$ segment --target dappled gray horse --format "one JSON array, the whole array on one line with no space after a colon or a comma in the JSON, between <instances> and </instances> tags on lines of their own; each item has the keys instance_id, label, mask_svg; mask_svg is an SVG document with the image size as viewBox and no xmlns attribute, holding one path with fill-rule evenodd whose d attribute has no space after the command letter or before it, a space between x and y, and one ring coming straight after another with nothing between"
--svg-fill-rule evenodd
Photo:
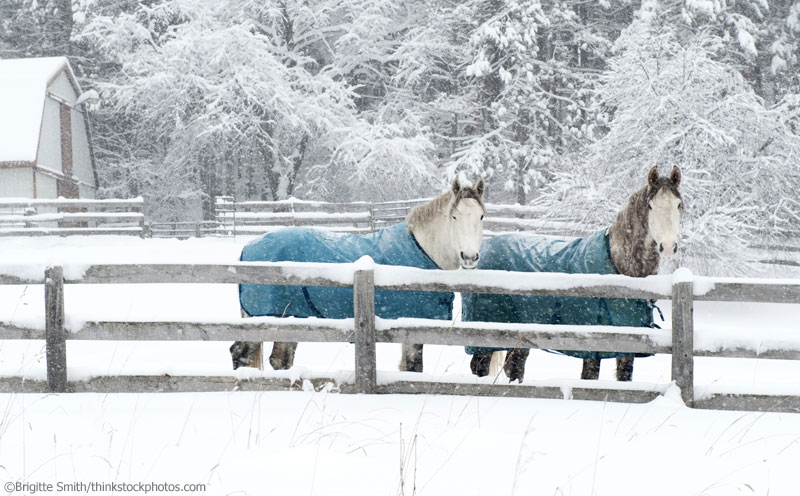
<instances>
[{"instance_id":1,"label":"dappled gray horse","mask_svg":"<svg viewBox=\"0 0 800 496\"><path fill-rule=\"evenodd\" d=\"M646 185L631 196L610 227L585 238L567 241L525 233L512 233L487 239L482 245L479 269L543 272L615 274L640 277L656 274L661 256L671 257L676 252L680 217L683 207L679 188L682 174L675 166L668 177L660 177L655 166L649 172ZM653 326L652 305L647 300L479 294L464 295L463 309L464 321L473 321L586 325ZM567 351L560 352L583 359L582 379L598 379L601 358L617 358L617 380L631 381L634 356L648 356L611 352ZM529 349L516 348L509 351L503 366L509 379L522 381ZM467 353L472 355L471 371L478 376L488 375L493 352L501 351L496 348L467 347Z\"/></svg>"},{"instance_id":2,"label":"dappled gray horse","mask_svg":"<svg viewBox=\"0 0 800 496\"><path fill-rule=\"evenodd\" d=\"M443 269L474 268L478 262L482 233L484 181L480 179L474 186L463 186L456 178L448 191L428 202L411 210L405 222L365 235L333 233L309 228L289 228L269 233L245 246L241 255L241 261L273 261L351 263L368 254L378 264L416 267L426 269ZM353 318L353 289L336 287L288 286L243 284L239 287L241 308L247 316ZM381 318L411 317L449 320L452 316L453 293L379 290L375 292L375 312ZM243 366L262 367L261 342L236 341L230 348L234 369ZM287 369L292 366L297 342L275 342L269 360L274 369ZM410 345L411 351L403 357L408 370L422 370L421 345Z\"/></svg>"}]
</instances>

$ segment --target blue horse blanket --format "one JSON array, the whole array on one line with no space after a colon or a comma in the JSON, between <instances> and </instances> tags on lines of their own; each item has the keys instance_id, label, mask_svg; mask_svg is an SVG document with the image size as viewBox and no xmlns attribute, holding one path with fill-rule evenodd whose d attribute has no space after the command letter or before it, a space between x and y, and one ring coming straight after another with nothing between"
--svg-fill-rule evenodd
<instances>
[{"instance_id":1,"label":"blue horse blanket","mask_svg":"<svg viewBox=\"0 0 800 496\"><path fill-rule=\"evenodd\" d=\"M343 263L351 263L368 254L378 264L434 269L439 268L419 245L404 222L366 235L334 233L307 228L289 228L269 233L258 239L252 241L243 248L240 259L244 261L276 261ZM242 284L239 288L240 305L251 316L279 316L338 318L353 318L353 288L302 286L286 286ZM449 320L452 316L453 293L413 291L400 291L378 290L375 294L375 309L378 316L389 319L408 317Z\"/></svg>"},{"instance_id":2,"label":"blue horse blanket","mask_svg":"<svg viewBox=\"0 0 800 496\"><path fill-rule=\"evenodd\" d=\"M647 300L545 296L530 296L483 294L466 294L463 301L463 320L468 321L578 325L605 325L643 327L651 327L653 323L652 307ZM525 233L512 233L485 239L481 246L481 255L477 269L529 272L547 272L597 274L619 274L611 257L608 237L604 230L584 238L566 241ZM561 353L580 358L601 359L635 355L628 353L577 351L559 351ZM479 354L502 350L498 348L466 347L467 354Z\"/></svg>"}]
</instances>

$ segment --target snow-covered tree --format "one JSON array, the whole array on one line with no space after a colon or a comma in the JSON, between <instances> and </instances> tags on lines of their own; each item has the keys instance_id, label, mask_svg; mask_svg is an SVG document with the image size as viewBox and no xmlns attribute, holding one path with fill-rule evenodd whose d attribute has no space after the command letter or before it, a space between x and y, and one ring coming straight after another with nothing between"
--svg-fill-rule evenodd
<instances>
[{"instance_id":1,"label":"snow-covered tree","mask_svg":"<svg viewBox=\"0 0 800 496\"><path fill-rule=\"evenodd\" d=\"M332 155L330 162L311 169L305 180L303 189L313 196L339 201L355 201L367 198L373 201L386 201L433 196L442 182L434 164L428 159L433 145L420 125L410 117L404 120L379 121L370 123L362 121L352 129Z\"/></svg>"},{"instance_id":2,"label":"snow-covered tree","mask_svg":"<svg viewBox=\"0 0 800 496\"><path fill-rule=\"evenodd\" d=\"M540 201L552 209L582 217L587 227L607 226L628 195L643 185L648 168L658 164L664 172L676 164L683 170L682 190L686 209L682 226L683 263L702 272L735 273L747 269L748 250L753 244L763 243L800 224L800 205L795 198L800 181L800 139L794 124L797 114L796 102L787 101L776 107L767 107L741 74L718 60L719 51L725 48L725 40L709 32L679 32L659 21L658 7L644 5L639 19L624 32L615 46L617 55L612 58L597 93L608 114L608 133L594 145L588 160L563 173Z\"/></svg>"},{"instance_id":3,"label":"snow-covered tree","mask_svg":"<svg viewBox=\"0 0 800 496\"><path fill-rule=\"evenodd\" d=\"M758 94L769 104L774 104L787 93L800 91L800 82L796 77L800 52L800 20L800 5L793 1L781 0L772 1L760 0L748 0L732 2L704 0L685 0L680 2L680 9L674 8L675 13L680 11L680 22L694 28L713 29L725 43L725 50L717 56L728 63L741 66L740 72L749 80Z\"/></svg>"},{"instance_id":4,"label":"snow-covered tree","mask_svg":"<svg viewBox=\"0 0 800 496\"><path fill-rule=\"evenodd\" d=\"M83 15L87 0L4 0L0 5L0 56L6 57L5 52L10 52L14 56L63 56L72 55L72 47L73 17Z\"/></svg>"},{"instance_id":5,"label":"snow-covered tree","mask_svg":"<svg viewBox=\"0 0 800 496\"><path fill-rule=\"evenodd\" d=\"M354 122L353 95L347 86L325 74L307 49L295 49L295 36L302 36L282 3L244 1L224 3L201 0L174 0L148 7L142 5L132 13L109 18L99 17L89 22L83 34L119 58L120 78L101 87L115 115L127 116L136 129L138 167L150 163L146 182L139 185L143 193L162 201L177 197L193 197L209 200L213 195L234 192L227 187L233 186L240 198L280 199L292 195L302 168L308 165L309 157L331 152ZM171 174L161 174L166 168Z\"/></svg>"},{"instance_id":6,"label":"snow-covered tree","mask_svg":"<svg viewBox=\"0 0 800 496\"><path fill-rule=\"evenodd\" d=\"M611 23L601 6L590 7L578 2L541 3L536 0L491 1L473 0L446 7L445 2L430 10L434 21L417 29L399 52L403 56L398 85L423 100L420 108L438 137L438 151L447 153L446 161L450 176L460 171L490 177L492 199L506 198L524 204L548 178L566 155L582 149L593 137L591 105L593 81L611 44L608 39L614 32L605 33Z\"/></svg>"}]
</instances>

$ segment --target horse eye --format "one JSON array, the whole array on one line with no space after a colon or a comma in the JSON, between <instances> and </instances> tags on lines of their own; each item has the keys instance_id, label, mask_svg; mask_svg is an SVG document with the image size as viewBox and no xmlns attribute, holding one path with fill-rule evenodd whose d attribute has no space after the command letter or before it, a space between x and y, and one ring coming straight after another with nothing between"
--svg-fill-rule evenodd
<instances>
[{"instance_id":1,"label":"horse eye","mask_svg":"<svg viewBox=\"0 0 800 496\"><path fill-rule=\"evenodd\" d=\"M452 216L453 221L454 220L458 220L456 218L456 216Z\"/></svg>"},{"instance_id":2,"label":"horse eye","mask_svg":"<svg viewBox=\"0 0 800 496\"><path fill-rule=\"evenodd\" d=\"M484 215L481 215L480 220L483 220L484 219Z\"/></svg>"},{"instance_id":3,"label":"horse eye","mask_svg":"<svg viewBox=\"0 0 800 496\"><path fill-rule=\"evenodd\" d=\"M648 209L651 210L652 210L653 206L652 208L652 204L648 203Z\"/></svg>"}]
</instances>

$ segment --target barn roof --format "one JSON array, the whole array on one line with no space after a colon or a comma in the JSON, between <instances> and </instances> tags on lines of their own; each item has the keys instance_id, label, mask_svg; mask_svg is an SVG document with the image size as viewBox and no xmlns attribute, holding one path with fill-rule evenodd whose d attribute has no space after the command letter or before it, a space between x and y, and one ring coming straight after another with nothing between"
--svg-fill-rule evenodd
<instances>
[{"instance_id":1,"label":"barn roof","mask_svg":"<svg viewBox=\"0 0 800 496\"><path fill-rule=\"evenodd\" d=\"M80 95L80 89L66 57L48 57L46 58L0 59L0 163L9 162L22 162L32 163L36 161L46 96L48 85L64 70L76 91Z\"/></svg>"}]
</instances>

